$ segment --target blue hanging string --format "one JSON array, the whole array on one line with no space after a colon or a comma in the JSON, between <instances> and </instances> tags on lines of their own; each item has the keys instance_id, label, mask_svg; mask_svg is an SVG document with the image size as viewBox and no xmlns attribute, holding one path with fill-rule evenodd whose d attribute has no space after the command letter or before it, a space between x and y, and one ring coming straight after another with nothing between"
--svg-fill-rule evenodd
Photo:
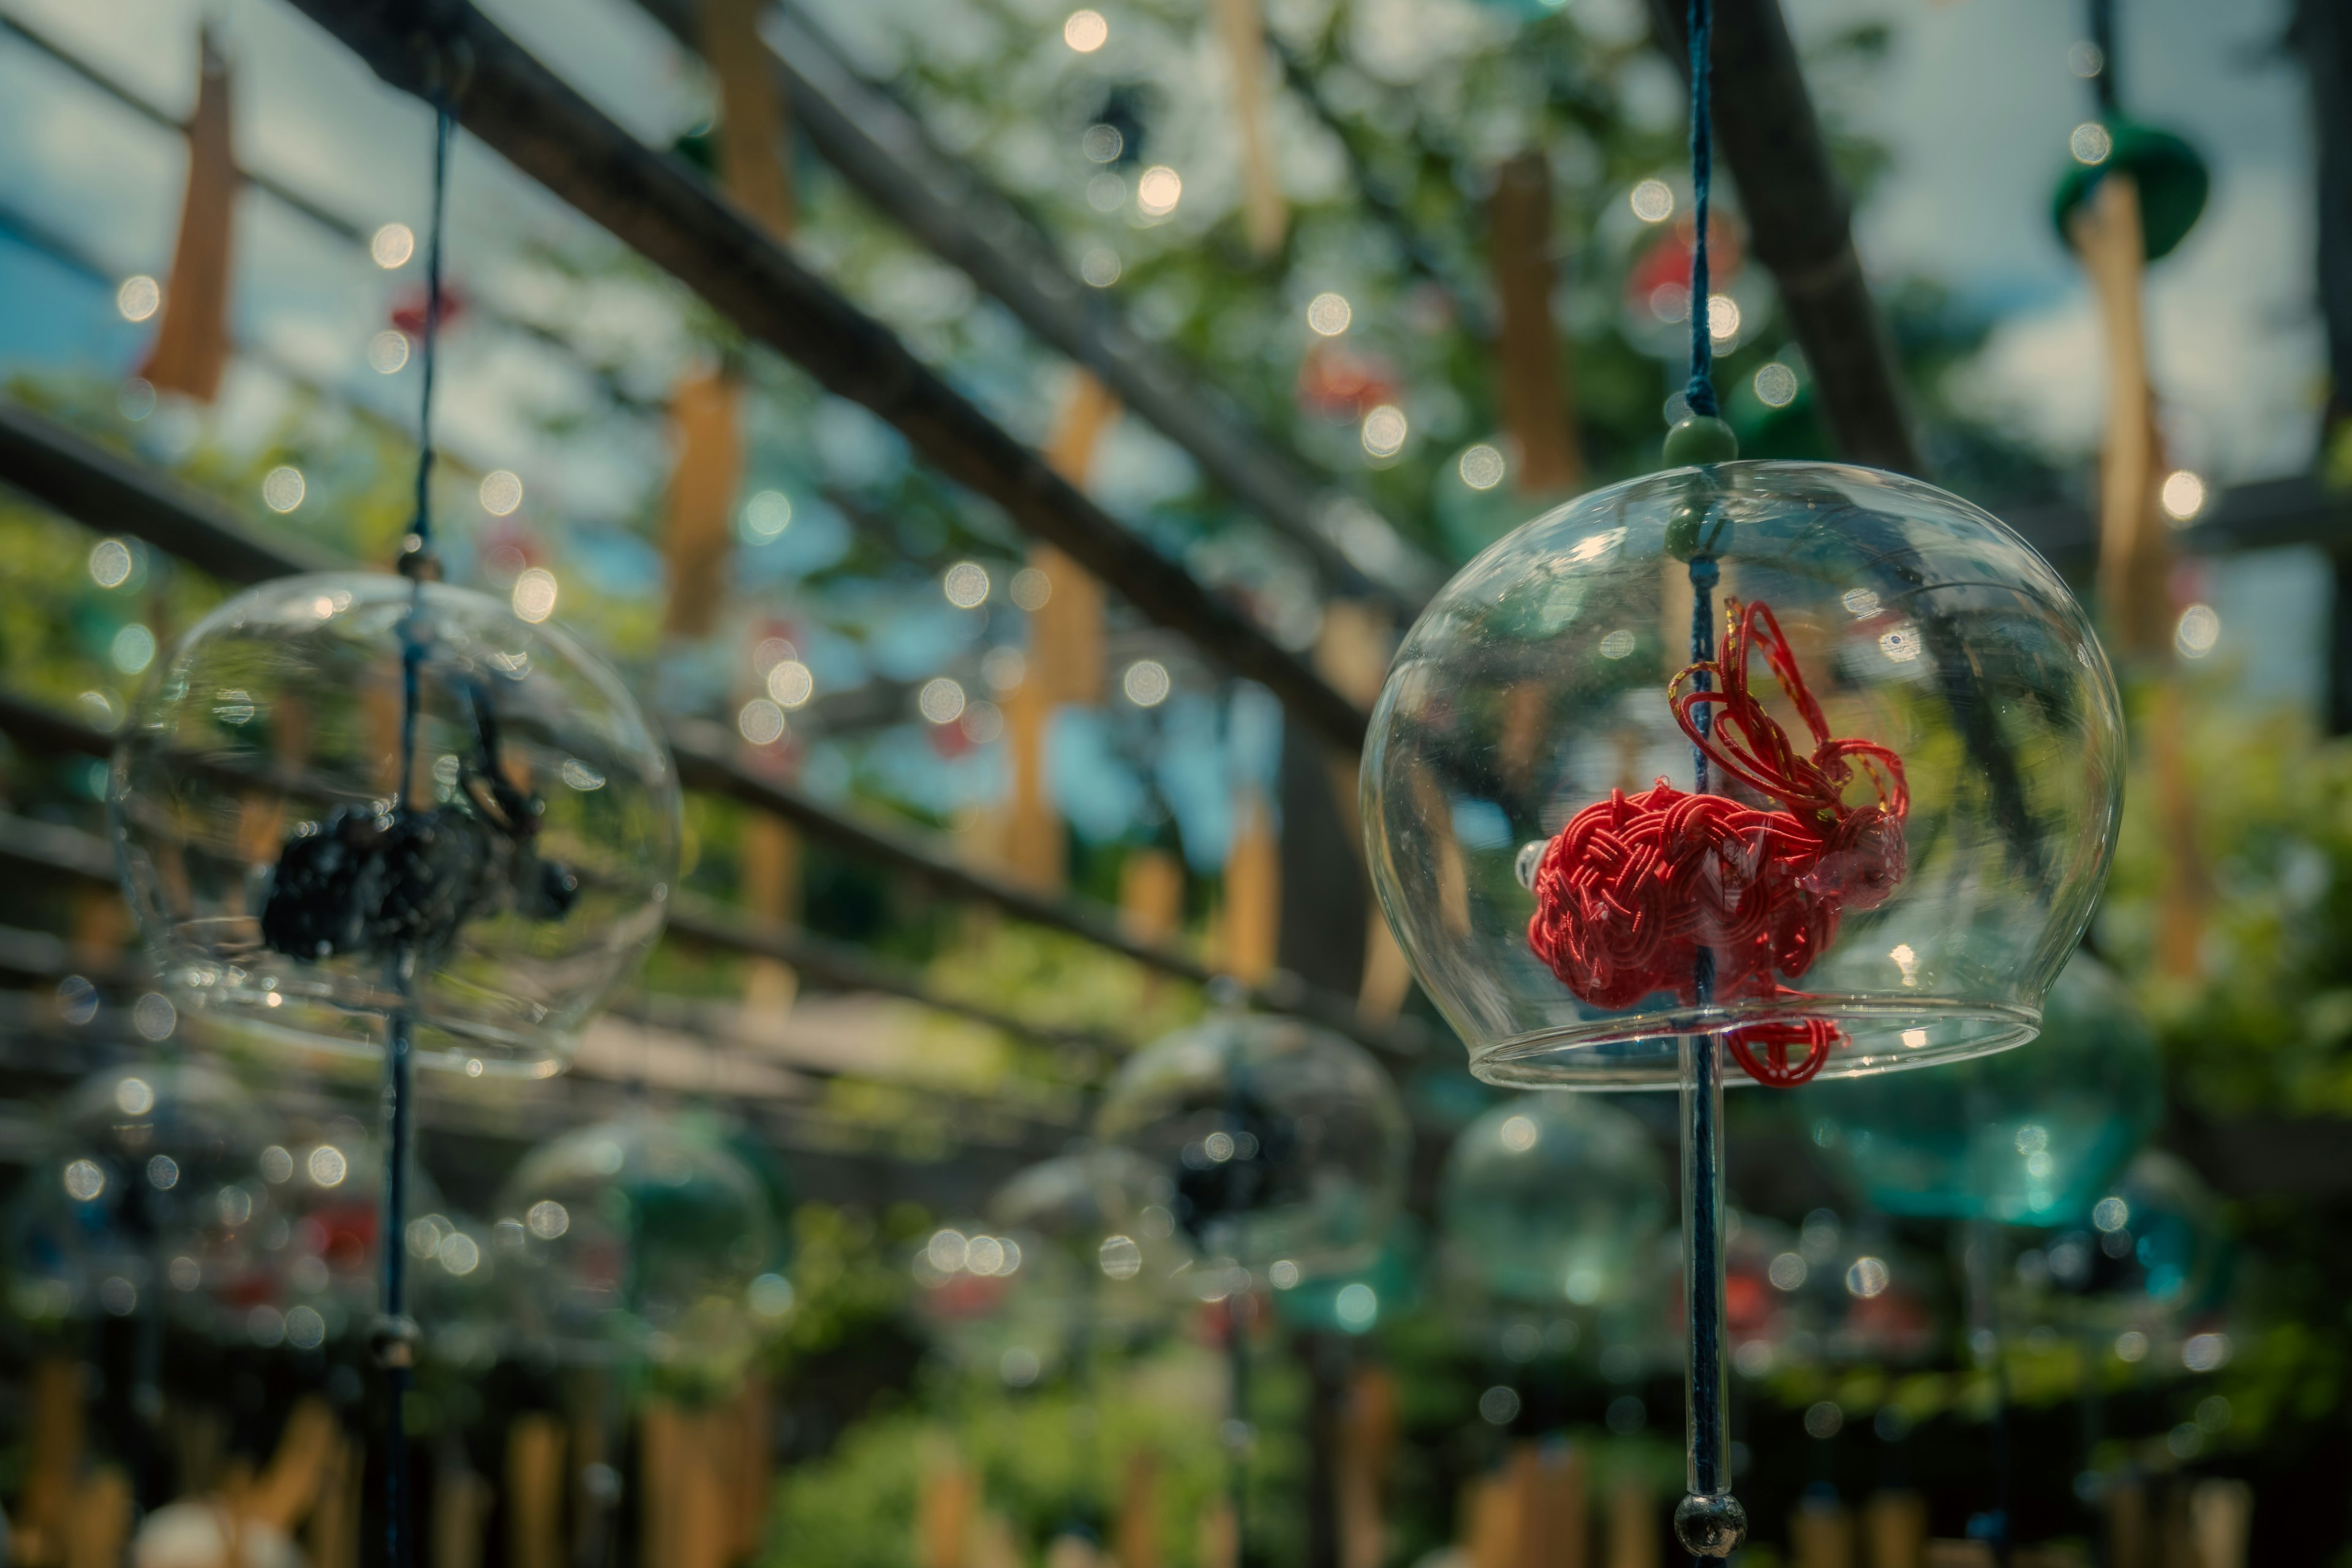
<instances>
[{"instance_id":1,"label":"blue hanging string","mask_svg":"<svg viewBox=\"0 0 2352 1568\"><path fill-rule=\"evenodd\" d=\"M1721 1067L1716 1037L1701 1033L1685 1039L1686 1181L1692 1184L1687 1216L1690 1276L1688 1282L1690 1472L1695 1496L1712 1499L1728 1495L1731 1481L1722 1466L1726 1414L1723 1381L1719 1178L1721 1129L1717 1117L1717 1084ZM1711 0L1689 0L1687 21L1691 101L1689 138L1695 219L1690 290L1690 372L1684 396L1693 417L1719 417L1719 407L1713 384L1708 231L1711 188L1711 118L1710 113ZM1720 570L1708 536L1689 560L1688 577L1693 592L1689 659L1702 665L1714 655L1714 605ZM1694 998L1702 1007L1711 1000L1716 955L1703 945L1695 957ZM1703 747L1694 744L1694 793L1709 793L1710 767ZM1696 708L1696 724L1702 739L1711 728L1711 704ZM1711 679L1703 669L1693 678L1696 689L1710 689Z\"/></svg>"},{"instance_id":2,"label":"blue hanging string","mask_svg":"<svg viewBox=\"0 0 2352 1568\"><path fill-rule=\"evenodd\" d=\"M1714 418L1720 411L1711 381L1712 344L1708 306L1711 299L1708 228L1711 185L1711 145L1710 73L1712 0L1689 0L1687 19L1690 89L1689 142L1696 231L1693 243L1689 312L1691 326L1690 372L1684 396L1693 415Z\"/></svg>"},{"instance_id":3,"label":"blue hanging string","mask_svg":"<svg viewBox=\"0 0 2352 1568\"><path fill-rule=\"evenodd\" d=\"M384 1501L385 1561L394 1568L409 1568L414 1557L404 1414L418 1333L406 1310L405 1231L414 1137L413 1052L415 951L405 946L390 959L392 986L402 1000L391 1017L387 1041L385 1166L379 1235L383 1315L378 1349L386 1374ZM443 308L443 247L452 113L446 99L436 95L426 263L426 306L419 349L421 375L419 440L413 525L404 547L400 568L411 578L411 604L401 623L402 710L394 813L404 818L415 810L411 795L417 757L422 670L430 645L425 584L434 574L430 484L436 452L431 434L439 330Z\"/></svg>"}]
</instances>

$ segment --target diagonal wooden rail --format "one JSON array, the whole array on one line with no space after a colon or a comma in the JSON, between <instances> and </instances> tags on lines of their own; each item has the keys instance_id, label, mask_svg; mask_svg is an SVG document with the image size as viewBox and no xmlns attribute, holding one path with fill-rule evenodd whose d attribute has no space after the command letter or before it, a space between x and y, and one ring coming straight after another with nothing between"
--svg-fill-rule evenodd
<instances>
[{"instance_id":1,"label":"diagonal wooden rail","mask_svg":"<svg viewBox=\"0 0 2352 1568\"><path fill-rule=\"evenodd\" d=\"M230 582L245 584L300 571L351 567L352 563L257 532L215 499L133 458L112 451L41 415L0 402L0 479L68 518L138 537ZM1218 975L1187 953L1134 939L1108 914L1071 900L1047 898L977 872L913 833L846 816L787 784L761 776L740 764L728 732L707 721L670 717L664 725L685 784L784 818L813 838L871 865L909 877L940 896L991 905L1015 918L1070 934L1166 973L1197 984L1215 983ZM1352 1000L1312 987L1283 973L1260 988L1236 988L1241 999L1262 1008L1295 1015L1343 1033L1391 1059L1417 1056L1431 1044L1431 1031L1412 1019L1375 1026L1358 1018ZM103 755L111 750L111 738L56 714L0 695L0 729L60 750Z\"/></svg>"},{"instance_id":2,"label":"diagonal wooden rail","mask_svg":"<svg viewBox=\"0 0 2352 1568\"><path fill-rule=\"evenodd\" d=\"M747 336L795 362L832 393L864 405L897 428L934 469L995 502L1020 529L1061 549L1149 618L1188 637L1222 667L1268 687L1299 723L1347 754L1360 749L1367 716L1299 658L1085 496L913 354L894 334L802 267L769 235L680 162L637 141L463 0L294 0L297 5L394 88L429 99L436 81L454 80L449 107L467 132L695 292Z\"/></svg>"}]
</instances>

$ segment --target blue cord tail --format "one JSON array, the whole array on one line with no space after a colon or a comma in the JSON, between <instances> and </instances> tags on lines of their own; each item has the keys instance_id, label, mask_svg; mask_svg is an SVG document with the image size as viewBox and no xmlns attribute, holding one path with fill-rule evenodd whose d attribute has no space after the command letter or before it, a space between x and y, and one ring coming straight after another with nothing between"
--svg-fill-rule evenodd
<instances>
[{"instance_id":1,"label":"blue cord tail","mask_svg":"<svg viewBox=\"0 0 2352 1568\"><path fill-rule=\"evenodd\" d=\"M1684 397L1694 416L1718 417L1719 406L1712 383L1711 287L1708 231L1711 191L1711 125L1710 91L1712 0L1689 0L1687 26L1691 97L1689 142L1694 197L1695 235L1693 243L1689 314L1691 325L1690 373Z\"/></svg>"}]
</instances>

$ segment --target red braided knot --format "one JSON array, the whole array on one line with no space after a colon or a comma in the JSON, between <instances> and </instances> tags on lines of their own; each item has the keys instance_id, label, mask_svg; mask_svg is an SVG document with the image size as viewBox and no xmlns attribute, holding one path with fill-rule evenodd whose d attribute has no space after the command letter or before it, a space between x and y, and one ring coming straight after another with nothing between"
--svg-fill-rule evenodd
<instances>
[{"instance_id":1,"label":"red braided knot","mask_svg":"<svg viewBox=\"0 0 2352 1568\"><path fill-rule=\"evenodd\" d=\"M1679 725L1716 769L1787 809L1759 810L1725 795L1681 793L1662 779L1641 795L1618 792L1579 813L1547 847L1533 879L1538 906L1528 931L1530 947L1579 998L1599 1006L1622 1009L1660 990L1695 1004L1698 952L1714 954L1713 998L1727 1002L1793 994L1777 976L1801 977L1834 939L1843 911L1874 910L1890 896L1907 868L1902 823L1909 805L1901 760L1885 746L1833 737L1769 606L1728 600L1722 656L1680 671L1667 697ZM1825 1018L1738 1026L1725 1041L1734 1058L1757 1082L1791 1088L1819 1072L1843 1032ZM1805 758L1748 688L1750 647L1759 649L1816 742ZM1871 784L1876 799L1855 808L1842 799L1857 773ZM1688 688L1699 673L1713 675L1717 690ZM1702 731L1695 714L1715 708L1710 731Z\"/></svg>"}]
</instances>

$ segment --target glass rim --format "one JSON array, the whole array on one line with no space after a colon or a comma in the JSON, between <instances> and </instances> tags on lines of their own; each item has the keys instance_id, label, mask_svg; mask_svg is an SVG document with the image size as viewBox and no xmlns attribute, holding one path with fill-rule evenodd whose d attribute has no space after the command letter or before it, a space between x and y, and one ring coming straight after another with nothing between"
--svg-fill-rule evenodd
<instances>
[{"instance_id":1,"label":"glass rim","mask_svg":"<svg viewBox=\"0 0 2352 1568\"><path fill-rule=\"evenodd\" d=\"M1828 994L1656 1008L1551 1026L1471 1048L1470 1071L1481 1081L1505 1088L1603 1092L1678 1089L1682 1082L1676 1043L1685 1035L1720 1039L1743 1026L1822 1019L1839 1025L1849 1037L1811 1081L1832 1081L1965 1061L2025 1045L2041 1033L2042 1008L2011 1003L1919 996ZM1656 1042L1652 1051L1608 1058L1601 1047ZM1909 1029L1948 1031L1958 1033L1915 1045L1902 1039ZM1727 1087L1750 1086L1755 1080L1730 1063L1721 1078Z\"/></svg>"}]
</instances>

